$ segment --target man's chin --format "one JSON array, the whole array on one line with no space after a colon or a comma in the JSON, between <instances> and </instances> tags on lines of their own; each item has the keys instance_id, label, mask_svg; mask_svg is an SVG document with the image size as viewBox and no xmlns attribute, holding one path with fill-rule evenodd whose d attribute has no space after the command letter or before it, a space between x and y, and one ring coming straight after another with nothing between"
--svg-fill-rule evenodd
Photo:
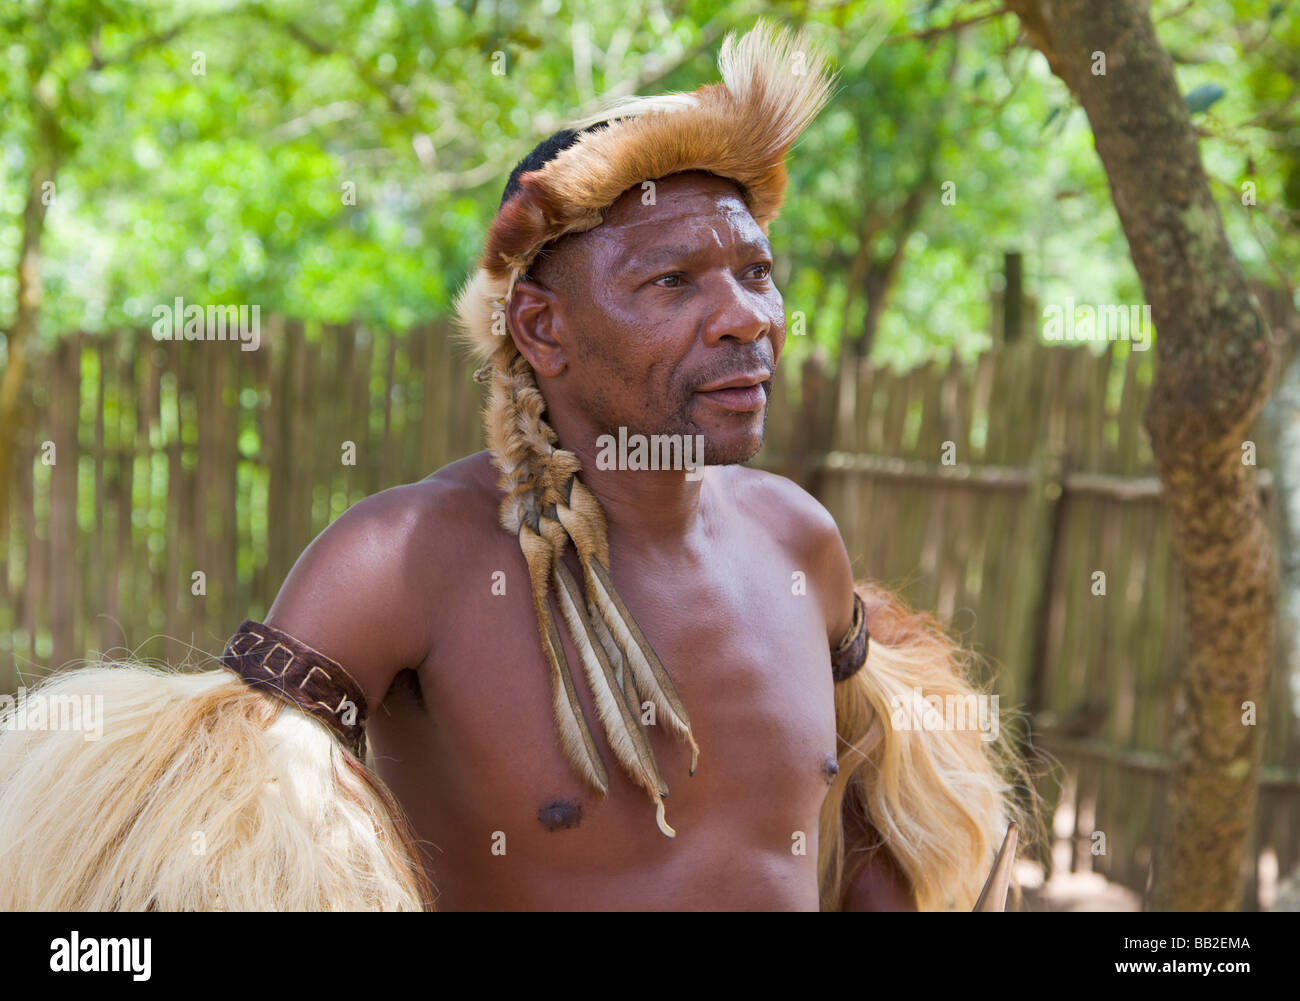
<instances>
[{"instance_id":1,"label":"man's chin","mask_svg":"<svg viewBox=\"0 0 1300 1001\"><path fill-rule=\"evenodd\" d=\"M758 414L752 425L740 427L736 426L722 428L708 427L703 428L705 443L704 453L706 465L729 465L743 463L753 459L761 449L764 440L765 414Z\"/></svg>"},{"instance_id":2,"label":"man's chin","mask_svg":"<svg viewBox=\"0 0 1300 1001\"><path fill-rule=\"evenodd\" d=\"M672 423L676 432L689 436L696 445L692 466L733 465L749 461L759 452L763 444L768 408L766 402L760 410L751 412L733 411L696 399L689 401L679 420ZM703 463L699 461L701 444Z\"/></svg>"}]
</instances>

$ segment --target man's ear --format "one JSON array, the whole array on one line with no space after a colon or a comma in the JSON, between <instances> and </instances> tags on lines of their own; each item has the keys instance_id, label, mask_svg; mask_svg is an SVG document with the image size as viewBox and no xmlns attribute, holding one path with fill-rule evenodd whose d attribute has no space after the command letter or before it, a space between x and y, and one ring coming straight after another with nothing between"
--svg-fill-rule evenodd
<instances>
[{"instance_id":1,"label":"man's ear","mask_svg":"<svg viewBox=\"0 0 1300 1001\"><path fill-rule=\"evenodd\" d=\"M552 290L533 281L519 280L515 284L507 309L507 322L518 349L539 376L553 378L562 373L566 365L564 339L564 319L560 312L559 296Z\"/></svg>"}]
</instances>

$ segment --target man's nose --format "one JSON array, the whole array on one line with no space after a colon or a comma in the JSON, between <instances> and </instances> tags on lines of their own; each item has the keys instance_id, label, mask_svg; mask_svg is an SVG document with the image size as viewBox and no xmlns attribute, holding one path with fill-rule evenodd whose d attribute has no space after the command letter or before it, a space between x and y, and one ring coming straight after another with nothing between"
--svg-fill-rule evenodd
<instances>
[{"instance_id":1,"label":"man's nose","mask_svg":"<svg viewBox=\"0 0 1300 1001\"><path fill-rule=\"evenodd\" d=\"M712 304L713 308L703 327L703 339L706 344L712 346L728 338L745 344L772 334L772 325L764 302L731 275L720 279Z\"/></svg>"}]
</instances>

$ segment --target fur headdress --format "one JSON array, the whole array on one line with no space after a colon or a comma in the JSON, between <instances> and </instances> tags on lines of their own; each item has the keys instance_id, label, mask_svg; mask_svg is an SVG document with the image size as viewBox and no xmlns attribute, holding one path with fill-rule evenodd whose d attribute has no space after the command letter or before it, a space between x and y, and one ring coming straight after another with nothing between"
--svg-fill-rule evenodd
<instances>
[{"instance_id":1,"label":"fur headdress","mask_svg":"<svg viewBox=\"0 0 1300 1001\"><path fill-rule=\"evenodd\" d=\"M688 715L658 656L613 587L604 511L579 478L580 462L574 453L559 447L531 366L518 350L507 326L506 308L516 283L545 245L566 234L589 230L602 223L602 214L625 190L682 171L702 170L737 182L754 221L766 232L781 206L786 186L785 154L828 98L832 81L824 57L799 36L761 23L743 37L727 36L718 59L722 80L689 93L625 99L551 137L516 169L489 232L480 266L457 297L456 310L463 335L481 365L475 377L491 386L484 419L488 444L505 498L500 507L500 525L517 537L527 564L541 644L552 674L555 713L564 751L576 773L602 795L609 778L582 712L547 595L552 589L581 659L612 749L629 776L656 802L659 829L671 838L662 800L668 793L640 718L642 698L653 701L658 719L692 747L692 774L699 754ZM582 566L585 587L581 587L559 558L571 539Z\"/></svg>"}]
</instances>

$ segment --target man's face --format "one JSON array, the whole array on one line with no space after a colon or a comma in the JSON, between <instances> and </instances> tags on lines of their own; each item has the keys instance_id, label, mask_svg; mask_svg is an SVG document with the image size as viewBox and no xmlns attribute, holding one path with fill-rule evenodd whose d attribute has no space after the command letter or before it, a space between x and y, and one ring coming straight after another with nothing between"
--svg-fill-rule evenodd
<instances>
[{"instance_id":1,"label":"man's face","mask_svg":"<svg viewBox=\"0 0 1300 1001\"><path fill-rule=\"evenodd\" d=\"M751 459L762 443L771 378L787 332L782 297L771 279L771 247L733 183L698 171L673 175L655 182L653 205L639 186L621 195L595 229L563 238L532 270L533 277L557 293L556 308L568 333L565 370L543 388L551 404L557 392L601 434L615 434L621 425L631 434L704 435L707 464L729 464Z\"/></svg>"}]
</instances>

